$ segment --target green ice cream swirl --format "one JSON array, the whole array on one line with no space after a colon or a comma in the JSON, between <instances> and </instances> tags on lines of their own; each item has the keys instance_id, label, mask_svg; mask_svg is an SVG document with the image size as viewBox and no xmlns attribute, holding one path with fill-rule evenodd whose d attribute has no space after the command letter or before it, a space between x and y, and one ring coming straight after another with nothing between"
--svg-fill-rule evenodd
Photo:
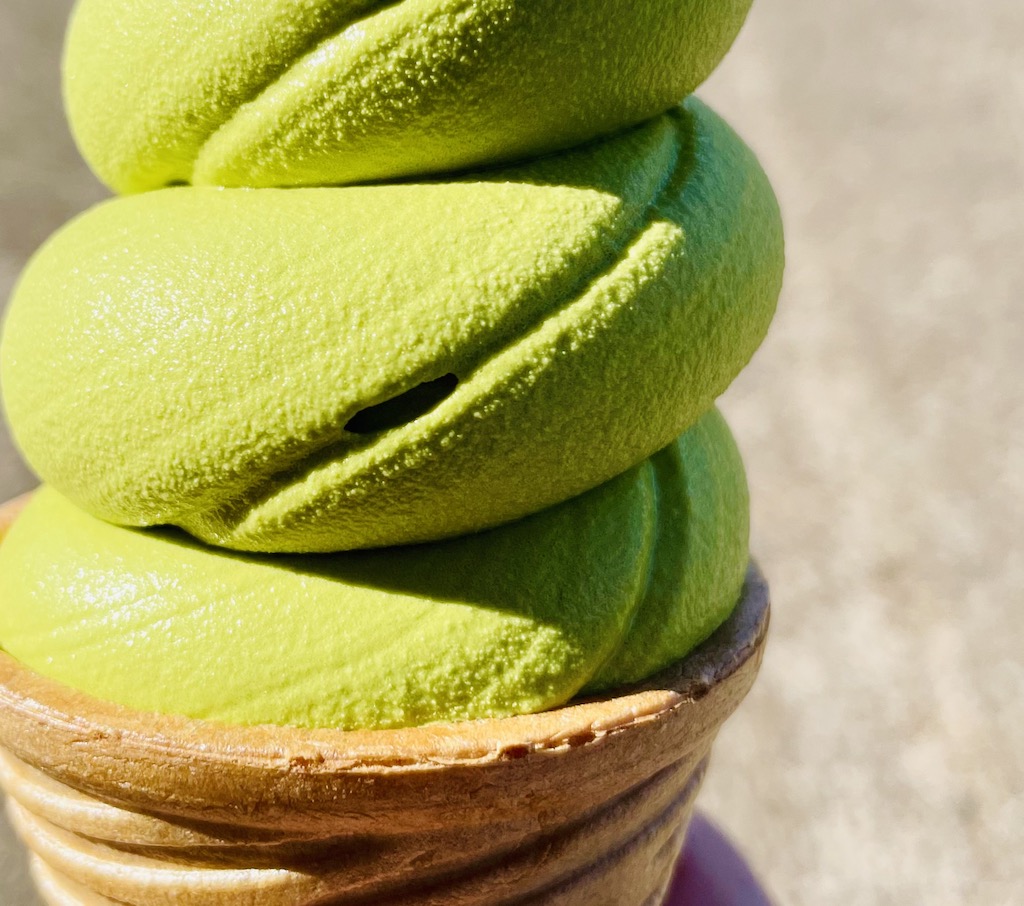
<instances>
[{"instance_id":1,"label":"green ice cream swirl","mask_svg":"<svg viewBox=\"0 0 1024 906\"><path fill-rule=\"evenodd\" d=\"M782 238L776 200L754 156L719 118L695 99L661 113L704 78L729 46L748 3L515 0L402 0L398 2L81 0L73 19L66 59L67 98L75 135L100 177L129 196L98 205L56 234L30 263L11 302L0 358L4 399L18 446L47 484L0 549L0 644L30 666L70 685L129 706L236 722L334 726L396 726L533 711L641 678L681 657L719 625L737 600L747 560L747 497L741 461L713 402L753 354L771 320L782 276ZM395 184L343 185L400 176Z\"/></svg>"},{"instance_id":2,"label":"green ice cream swirl","mask_svg":"<svg viewBox=\"0 0 1024 906\"><path fill-rule=\"evenodd\" d=\"M568 147L660 114L696 88L719 62L741 27L752 0L257 0L79 0L69 33L65 65L68 114L85 157L115 192L139 192L175 183L258 187L350 183L436 173L514 160Z\"/></svg>"}]
</instances>

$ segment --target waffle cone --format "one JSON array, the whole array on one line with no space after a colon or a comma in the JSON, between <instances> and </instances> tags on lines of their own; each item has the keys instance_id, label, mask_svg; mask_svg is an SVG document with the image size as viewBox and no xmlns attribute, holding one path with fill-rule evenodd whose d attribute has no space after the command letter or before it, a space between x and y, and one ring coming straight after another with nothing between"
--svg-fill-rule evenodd
<instances>
[{"instance_id":1,"label":"waffle cone","mask_svg":"<svg viewBox=\"0 0 1024 906\"><path fill-rule=\"evenodd\" d=\"M272 727L232 727L180 717L139 712L90 697L34 673L0 651L0 777L12 822L31 852L33 874L44 900L52 904L177 904L184 906L338 904L387 906L657 906L663 900L716 732L747 692L760 664L768 619L768 587L752 565L740 604L725 625L689 657L640 685L540 714L394 730L349 732ZM0 508L0 534L20 509L17 500Z\"/></svg>"}]
</instances>

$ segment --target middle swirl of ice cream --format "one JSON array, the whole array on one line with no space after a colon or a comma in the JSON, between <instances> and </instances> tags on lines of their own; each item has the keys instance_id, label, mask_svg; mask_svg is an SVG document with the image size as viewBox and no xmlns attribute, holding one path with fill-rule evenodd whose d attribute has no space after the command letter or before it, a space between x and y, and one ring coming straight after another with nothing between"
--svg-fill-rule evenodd
<instances>
[{"instance_id":1,"label":"middle swirl of ice cream","mask_svg":"<svg viewBox=\"0 0 1024 906\"><path fill-rule=\"evenodd\" d=\"M725 618L738 596L747 559L747 505L742 466L713 402L752 356L772 317L782 275L782 236L775 198L753 155L712 111L694 100L610 137L502 169L384 185L236 189L184 186L109 201L77 219L49 242L26 270L7 318L2 359L5 404L17 442L47 485L0 550L0 641L5 649L44 673L94 694L139 707L234 721L333 726L389 726L539 710L578 693L641 678L687 653ZM110 181L169 181L176 171L152 170L145 129ZM647 94L587 131L572 123L554 146L649 116ZM165 529L134 531L126 527L178 526L209 545L275 556L218 552ZM517 6L505 1L463 4L470 13ZM478 164L496 160L485 141L470 157ZM353 158L326 141L326 161ZM405 175L423 170L402 157L395 166ZM419 547L298 557L411 544ZM523 148L549 150L535 135ZM86 2L84 12L118 3ZM399 19L417 8L397 3Z\"/></svg>"},{"instance_id":2,"label":"middle swirl of ice cream","mask_svg":"<svg viewBox=\"0 0 1024 906\"><path fill-rule=\"evenodd\" d=\"M436 183L280 190L170 189L107 202L64 229L35 259L22 282L7 324L4 382L8 410L18 442L42 478L93 515L127 526L176 524L211 544L253 551L330 551L434 540L502 524L567 499L608 480L666 445L704 413L752 355L772 318L781 272L781 238L773 196L752 155L708 108L694 102L613 139L511 169Z\"/></svg>"}]
</instances>

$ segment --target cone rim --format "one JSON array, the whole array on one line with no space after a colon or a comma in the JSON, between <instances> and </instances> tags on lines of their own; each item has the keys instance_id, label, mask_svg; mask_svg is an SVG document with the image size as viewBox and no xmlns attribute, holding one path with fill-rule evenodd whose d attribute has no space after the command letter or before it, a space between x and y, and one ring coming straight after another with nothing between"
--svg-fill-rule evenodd
<instances>
[{"instance_id":1,"label":"cone rim","mask_svg":"<svg viewBox=\"0 0 1024 906\"><path fill-rule=\"evenodd\" d=\"M76 788L92 792L108 788L107 798L120 798L109 776L100 776L112 763L128 761L145 772L148 800L176 799L183 779L172 771L162 780L161 765L187 763L201 785L226 768L242 771L266 785L284 783L290 800L298 787L344 777L350 785L355 778L421 775L425 772L469 769L515 761L522 763L598 748L625 734L634 734L642 749L644 738L661 733L669 723L676 744L696 745L718 729L749 689L763 654L770 609L768 586L757 565L750 562L740 602L722 626L684 659L638 684L618 689L611 695L574 700L561 707L536 714L395 729L361 730L310 729L278 726L235 726L173 715L143 712L87 695L40 675L0 650L0 743L22 761ZM0 505L0 540L30 495Z\"/></svg>"}]
</instances>

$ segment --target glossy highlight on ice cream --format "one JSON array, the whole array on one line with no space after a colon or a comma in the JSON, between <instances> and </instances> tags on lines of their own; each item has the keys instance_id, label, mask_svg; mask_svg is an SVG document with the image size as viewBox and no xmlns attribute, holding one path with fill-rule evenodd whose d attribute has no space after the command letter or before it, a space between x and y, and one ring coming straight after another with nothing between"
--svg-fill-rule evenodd
<instances>
[{"instance_id":1,"label":"glossy highlight on ice cream","mask_svg":"<svg viewBox=\"0 0 1024 906\"><path fill-rule=\"evenodd\" d=\"M279 0L269 3L81 0L72 19L65 70L69 117L87 160L122 196L86 212L50 239L25 271L11 304L0 352L0 381L14 437L45 484L0 548L0 646L29 666L76 689L135 708L245 724L372 728L530 713L642 679L685 655L722 623L739 596L748 559L746 490L741 461L713 402L748 361L769 327L782 279L782 233L775 198L755 158L726 124L689 93L719 61L746 15L748 2L561 3L554 0Z\"/></svg>"}]
</instances>

